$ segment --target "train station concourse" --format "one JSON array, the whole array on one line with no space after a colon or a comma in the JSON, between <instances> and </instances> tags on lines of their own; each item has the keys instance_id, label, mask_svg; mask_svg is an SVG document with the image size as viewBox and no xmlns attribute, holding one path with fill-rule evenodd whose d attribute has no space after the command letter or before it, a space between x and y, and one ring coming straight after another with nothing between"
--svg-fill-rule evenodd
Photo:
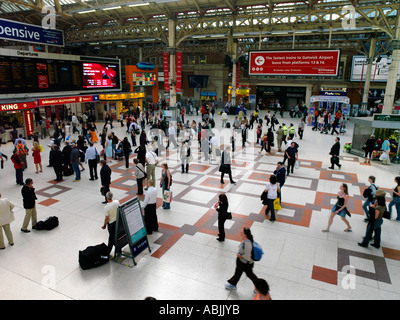
<instances>
[{"instance_id":1,"label":"train station concourse","mask_svg":"<svg viewBox=\"0 0 400 320\"><path fill-rule=\"evenodd\" d=\"M215 302L226 305L255 300L400 300L400 89L400 4L396 1L350 0L148 0L99 1L89 0L0 0L0 300L143 300ZM234 318L236 308L218 311ZM159 316L173 311L159 308Z\"/></svg>"}]
</instances>

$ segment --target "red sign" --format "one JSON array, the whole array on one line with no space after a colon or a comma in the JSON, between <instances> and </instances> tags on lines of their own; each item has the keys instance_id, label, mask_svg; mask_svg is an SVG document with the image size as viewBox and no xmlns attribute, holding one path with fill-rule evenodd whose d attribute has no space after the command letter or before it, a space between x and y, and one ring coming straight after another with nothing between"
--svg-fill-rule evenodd
<instances>
[{"instance_id":1,"label":"red sign","mask_svg":"<svg viewBox=\"0 0 400 320\"><path fill-rule=\"evenodd\" d=\"M237 66L237 70L236 74L237 72L236 79L236 88L239 88L240 76L240 64L238 61Z\"/></svg>"},{"instance_id":2,"label":"red sign","mask_svg":"<svg viewBox=\"0 0 400 320\"><path fill-rule=\"evenodd\" d=\"M26 135L31 137L34 131L33 118L32 112L30 110L26 110L25 112L24 110L24 116L26 131Z\"/></svg>"},{"instance_id":3,"label":"red sign","mask_svg":"<svg viewBox=\"0 0 400 320\"><path fill-rule=\"evenodd\" d=\"M182 52L177 52L176 55L176 91L177 93L181 93L182 85Z\"/></svg>"},{"instance_id":4,"label":"red sign","mask_svg":"<svg viewBox=\"0 0 400 320\"><path fill-rule=\"evenodd\" d=\"M12 103L0 104L0 111L15 111L20 110L31 109L37 107L36 103L32 102L28 102L24 103Z\"/></svg>"},{"instance_id":5,"label":"red sign","mask_svg":"<svg viewBox=\"0 0 400 320\"><path fill-rule=\"evenodd\" d=\"M41 106L57 105L71 103L81 103L90 102L94 101L93 96L75 96L71 97L61 97L42 99L38 99L38 105Z\"/></svg>"},{"instance_id":6,"label":"red sign","mask_svg":"<svg viewBox=\"0 0 400 320\"><path fill-rule=\"evenodd\" d=\"M164 80L164 88L165 92L169 92L170 91L169 78L169 56L168 52L163 52L163 62Z\"/></svg>"},{"instance_id":7,"label":"red sign","mask_svg":"<svg viewBox=\"0 0 400 320\"><path fill-rule=\"evenodd\" d=\"M249 53L249 75L257 76L258 75L272 75L305 76L337 76L340 57L340 50L300 50L298 51L254 51Z\"/></svg>"}]
</instances>

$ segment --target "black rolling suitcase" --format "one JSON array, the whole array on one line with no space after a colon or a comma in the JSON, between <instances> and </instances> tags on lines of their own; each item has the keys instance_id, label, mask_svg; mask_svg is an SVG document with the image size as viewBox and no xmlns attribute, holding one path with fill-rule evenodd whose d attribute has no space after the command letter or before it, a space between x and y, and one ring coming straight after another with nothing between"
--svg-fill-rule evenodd
<instances>
[{"instance_id":1,"label":"black rolling suitcase","mask_svg":"<svg viewBox=\"0 0 400 320\"><path fill-rule=\"evenodd\" d=\"M109 261L107 244L103 243L101 244L87 247L84 251L79 251L79 263L80 265L83 270L87 270L93 268L98 267L105 264Z\"/></svg>"}]
</instances>

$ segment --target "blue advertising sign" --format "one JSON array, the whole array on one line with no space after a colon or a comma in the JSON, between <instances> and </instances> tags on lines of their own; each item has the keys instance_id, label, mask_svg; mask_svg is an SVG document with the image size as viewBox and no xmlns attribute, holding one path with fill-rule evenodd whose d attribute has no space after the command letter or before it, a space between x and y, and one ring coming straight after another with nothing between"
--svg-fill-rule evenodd
<instances>
[{"instance_id":1,"label":"blue advertising sign","mask_svg":"<svg viewBox=\"0 0 400 320\"><path fill-rule=\"evenodd\" d=\"M26 42L47 45L60 46L64 47L64 38L63 31L54 29L49 29L34 25L3 19L0 19L0 38L3 39L14 41Z\"/></svg>"}]
</instances>

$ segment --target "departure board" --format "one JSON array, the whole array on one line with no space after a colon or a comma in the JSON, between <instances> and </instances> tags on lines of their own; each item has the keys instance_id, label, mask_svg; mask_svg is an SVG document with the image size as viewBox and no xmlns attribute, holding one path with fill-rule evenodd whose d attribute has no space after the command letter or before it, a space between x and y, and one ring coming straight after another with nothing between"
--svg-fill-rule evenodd
<instances>
[{"instance_id":1,"label":"departure board","mask_svg":"<svg viewBox=\"0 0 400 320\"><path fill-rule=\"evenodd\" d=\"M65 59L47 59L35 58L33 53L22 57L8 56L0 55L0 95L19 94L23 94L53 92L63 92L74 93L105 89L114 89L117 91L121 91L120 74L120 64L114 62L119 60L112 59L109 63L106 58L97 58L87 57L88 61L84 61L84 57L76 56L71 56L75 59L68 60L68 55L59 55L65 57Z\"/></svg>"}]
</instances>

